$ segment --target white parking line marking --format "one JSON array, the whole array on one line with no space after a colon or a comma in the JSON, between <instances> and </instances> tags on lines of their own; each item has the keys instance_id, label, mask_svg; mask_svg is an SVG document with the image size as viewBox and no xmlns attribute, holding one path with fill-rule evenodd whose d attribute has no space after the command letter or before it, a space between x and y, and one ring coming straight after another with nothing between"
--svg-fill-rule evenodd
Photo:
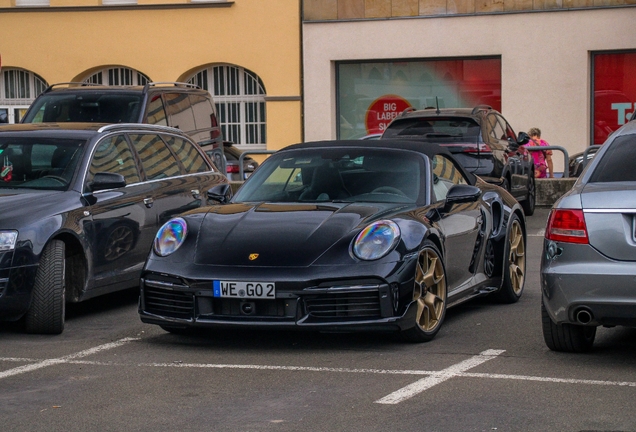
<instances>
[{"instance_id":1,"label":"white parking line marking","mask_svg":"<svg viewBox=\"0 0 636 432\"><path fill-rule=\"evenodd\" d=\"M478 355L449 367L411 384L374 402L381 404L397 404L418 394L438 384L456 376L460 373L464 372L490 360L506 351L504 350L486 350Z\"/></svg>"},{"instance_id":2,"label":"white parking line marking","mask_svg":"<svg viewBox=\"0 0 636 432\"><path fill-rule=\"evenodd\" d=\"M636 387L636 382L620 382L597 380L575 379L554 378L546 377L526 376L520 375L498 374L467 373L462 373L457 376L480 378L503 379L507 379L527 381L547 382L554 383L580 384L610 386L617 386Z\"/></svg>"},{"instance_id":3,"label":"white parking line marking","mask_svg":"<svg viewBox=\"0 0 636 432\"><path fill-rule=\"evenodd\" d=\"M0 373L0 379L32 371L54 365L66 363L75 359L84 357L103 351L118 347L135 340L140 340L137 338L124 338L114 342L105 344L82 351L59 358L45 360L35 363L7 370Z\"/></svg>"},{"instance_id":4,"label":"white parking line marking","mask_svg":"<svg viewBox=\"0 0 636 432\"><path fill-rule=\"evenodd\" d=\"M537 232L538 233L530 234L526 234L530 237L545 237L545 229L542 229Z\"/></svg>"},{"instance_id":5,"label":"white parking line marking","mask_svg":"<svg viewBox=\"0 0 636 432\"><path fill-rule=\"evenodd\" d=\"M396 404L418 394L435 385L454 377L512 380L562 384L574 384L623 387L636 387L636 382L614 381L545 377L505 374L481 373L465 372L501 354L506 350L486 350L478 355L440 371L411 370L363 369L325 367L234 364L183 363L178 361L167 363L140 363L134 364L121 362L80 360L84 357L102 351L115 348L131 341L139 340L139 338L126 338L115 342L103 345L56 359L43 360L39 359L6 357L0 357L0 362L33 362L33 364L13 369L0 373L0 378L16 375L56 364L67 364L124 367L139 367L219 369L324 372L345 373L428 376L377 401L382 404Z\"/></svg>"}]
</instances>

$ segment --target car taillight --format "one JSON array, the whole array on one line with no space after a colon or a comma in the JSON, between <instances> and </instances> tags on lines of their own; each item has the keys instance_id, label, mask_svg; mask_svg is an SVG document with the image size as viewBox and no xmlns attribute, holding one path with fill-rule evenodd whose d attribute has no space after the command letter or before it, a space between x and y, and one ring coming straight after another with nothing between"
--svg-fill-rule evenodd
<instances>
[{"instance_id":1,"label":"car taillight","mask_svg":"<svg viewBox=\"0 0 636 432\"><path fill-rule=\"evenodd\" d=\"M570 209L553 209L550 214L546 230L545 237L550 240L569 243L589 244L589 240L583 211Z\"/></svg>"},{"instance_id":2,"label":"car taillight","mask_svg":"<svg viewBox=\"0 0 636 432\"><path fill-rule=\"evenodd\" d=\"M210 115L211 127L210 136L213 140L221 136L221 132L218 123L215 113Z\"/></svg>"},{"instance_id":3,"label":"car taillight","mask_svg":"<svg viewBox=\"0 0 636 432\"><path fill-rule=\"evenodd\" d=\"M226 172L229 173L239 173L239 166L237 165L227 165L226 168Z\"/></svg>"}]
</instances>

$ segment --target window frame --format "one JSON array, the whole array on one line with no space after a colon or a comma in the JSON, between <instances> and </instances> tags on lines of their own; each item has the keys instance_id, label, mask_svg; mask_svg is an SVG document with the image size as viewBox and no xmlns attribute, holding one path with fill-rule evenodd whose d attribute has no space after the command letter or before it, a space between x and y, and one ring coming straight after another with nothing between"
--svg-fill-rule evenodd
<instances>
[{"instance_id":1,"label":"window frame","mask_svg":"<svg viewBox=\"0 0 636 432\"><path fill-rule=\"evenodd\" d=\"M230 64L215 64L198 71L188 78L185 82L196 85L212 93L217 114L217 119L223 135L224 140L233 142L240 150L254 150L267 148L267 118L266 89L260 77L255 73L245 68ZM251 113L256 120L247 120ZM258 142L247 142L254 140ZM252 140L247 137L254 137Z\"/></svg>"}]
</instances>

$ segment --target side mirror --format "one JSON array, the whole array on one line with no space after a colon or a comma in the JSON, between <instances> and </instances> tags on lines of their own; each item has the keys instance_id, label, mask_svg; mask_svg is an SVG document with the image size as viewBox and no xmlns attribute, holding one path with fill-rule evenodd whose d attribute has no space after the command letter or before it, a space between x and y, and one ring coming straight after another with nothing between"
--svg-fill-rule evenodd
<instances>
[{"instance_id":1,"label":"side mirror","mask_svg":"<svg viewBox=\"0 0 636 432\"><path fill-rule=\"evenodd\" d=\"M452 205L457 204L463 203L474 202L478 200L481 195L481 189L475 186L469 185L453 185L449 190L446 196L444 207L445 212L450 209Z\"/></svg>"},{"instance_id":2,"label":"side mirror","mask_svg":"<svg viewBox=\"0 0 636 432\"><path fill-rule=\"evenodd\" d=\"M231 188L230 184L226 183L218 184L214 186L207 191L207 198L216 201L222 204L228 203L232 195Z\"/></svg>"},{"instance_id":3,"label":"side mirror","mask_svg":"<svg viewBox=\"0 0 636 432\"><path fill-rule=\"evenodd\" d=\"M530 139L529 135L525 132L519 132L517 140L517 144L519 145L523 145L527 144L530 140Z\"/></svg>"},{"instance_id":4,"label":"side mirror","mask_svg":"<svg viewBox=\"0 0 636 432\"><path fill-rule=\"evenodd\" d=\"M113 173L107 172L99 172L95 174L92 182L90 182L88 186L91 192L100 191L98 190L114 189L121 188L126 186L126 182L124 177L120 174Z\"/></svg>"}]
</instances>

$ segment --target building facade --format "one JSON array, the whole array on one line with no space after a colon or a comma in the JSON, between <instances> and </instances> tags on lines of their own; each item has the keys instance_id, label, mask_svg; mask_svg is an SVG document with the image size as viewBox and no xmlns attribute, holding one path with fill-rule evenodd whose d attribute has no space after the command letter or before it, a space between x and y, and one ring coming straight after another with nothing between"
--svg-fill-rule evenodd
<instances>
[{"instance_id":1,"label":"building facade","mask_svg":"<svg viewBox=\"0 0 636 432\"><path fill-rule=\"evenodd\" d=\"M241 148L249 150L275 150L302 140L300 4L297 0L0 0L0 25L3 30L3 41L1 45L0 110L8 115L10 122L17 122L34 98L50 84L72 82L86 82L116 85L143 84L150 82L190 82L209 90L215 99L225 139L236 143Z\"/></svg>"},{"instance_id":2,"label":"building facade","mask_svg":"<svg viewBox=\"0 0 636 432\"><path fill-rule=\"evenodd\" d=\"M380 133L388 122L406 108L475 106L484 103L502 111L517 133L538 126L549 144L563 146L569 154L582 151L589 145L602 143L610 132L626 122L636 106L636 37L629 31L630 23L636 22L636 0L303 0L304 118L306 139L359 138ZM564 154L555 150L555 172L564 171Z\"/></svg>"}]
</instances>

